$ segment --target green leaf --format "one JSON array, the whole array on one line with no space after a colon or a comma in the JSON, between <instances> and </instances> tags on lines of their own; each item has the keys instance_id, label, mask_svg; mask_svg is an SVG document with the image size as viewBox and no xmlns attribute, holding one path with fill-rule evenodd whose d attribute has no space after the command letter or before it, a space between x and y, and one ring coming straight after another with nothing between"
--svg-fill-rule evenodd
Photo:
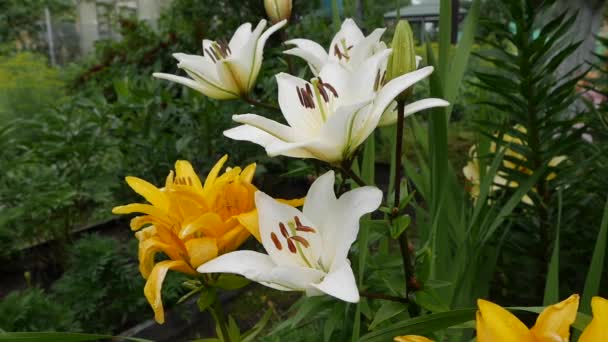
<instances>
[{"instance_id":1,"label":"green leaf","mask_svg":"<svg viewBox=\"0 0 608 342\"><path fill-rule=\"evenodd\" d=\"M240 329L239 329L238 325L234 319L230 314L228 317L228 330L229 340L232 341L240 341L241 339Z\"/></svg>"},{"instance_id":2,"label":"green leaf","mask_svg":"<svg viewBox=\"0 0 608 342\"><path fill-rule=\"evenodd\" d=\"M411 222L411 217L408 215L401 215L393 221L393 223L390 227L390 234L393 239L397 239L408 228Z\"/></svg>"},{"instance_id":3,"label":"green leaf","mask_svg":"<svg viewBox=\"0 0 608 342\"><path fill-rule=\"evenodd\" d=\"M251 281L241 276L236 275L232 274L221 274L218 279L213 285L215 287L227 290L233 290L241 288L246 286L251 283Z\"/></svg>"},{"instance_id":4,"label":"green leaf","mask_svg":"<svg viewBox=\"0 0 608 342\"><path fill-rule=\"evenodd\" d=\"M558 192L558 211L555 241L550 262L546 282L543 303L546 306L559 301L559 262L560 240L560 232L562 213L562 192L560 188Z\"/></svg>"},{"instance_id":5,"label":"green leaf","mask_svg":"<svg viewBox=\"0 0 608 342\"><path fill-rule=\"evenodd\" d=\"M606 251L608 236L608 199L605 206L601 225L596 242L593 254L587 275L581 302L581 307L580 311L584 313L591 313L591 301L592 297L598 295L601 280L604 267L604 260L606 255Z\"/></svg>"},{"instance_id":6,"label":"green leaf","mask_svg":"<svg viewBox=\"0 0 608 342\"><path fill-rule=\"evenodd\" d=\"M427 315L401 321L379 330L367 334L361 337L360 342L381 342L390 341L396 336L411 334L416 334L420 335L434 332L472 320L475 316L476 308L470 308L466 309L460 309Z\"/></svg>"},{"instance_id":7,"label":"green leaf","mask_svg":"<svg viewBox=\"0 0 608 342\"><path fill-rule=\"evenodd\" d=\"M402 313L407 309L407 305L401 303L389 301L383 304L378 310L375 315L374 318L369 327L369 330L373 330L381 323Z\"/></svg>"},{"instance_id":8,"label":"green leaf","mask_svg":"<svg viewBox=\"0 0 608 342\"><path fill-rule=\"evenodd\" d=\"M0 334L0 341L15 342L58 342L56 341L67 342L94 341L101 340L114 339L139 342L154 342L150 340L138 338L104 335L80 333L58 332L9 332Z\"/></svg>"},{"instance_id":9,"label":"green leaf","mask_svg":"<svg viewBox=\"0 0 608 342\"><path fill-rule=\"evenodd\" d=\"M435 290L431 288L428 288L421 291L416 292L416 303L420 305L423 308L432 312L444 312L449 310L449 307L441 301Z\"/></svg>"},{"instance_id":10,"label":"green leaf","mask_svg":"<svg viewBox=\"0 0 608 342\"><path fill-rule=\"evenodd\" d=\"M241 342L249 342L254 341L256 336L263 330L269 321L272 314L272 310L270 309L266 311L266 312L262 317L249 331L245 332L242 336Z\"/></svg>"},{"instance_id":11,"label":"green leaf","mask_svg":"<svg viewBox=\"0 0 608 342\"><path fill-rule=\"evenodd\" d=\"M207 288L200 292L202 292L197 302L200 312L204 312L206 310L214 303L217 298L216 288Z\"/></svg>"}]
</instances>

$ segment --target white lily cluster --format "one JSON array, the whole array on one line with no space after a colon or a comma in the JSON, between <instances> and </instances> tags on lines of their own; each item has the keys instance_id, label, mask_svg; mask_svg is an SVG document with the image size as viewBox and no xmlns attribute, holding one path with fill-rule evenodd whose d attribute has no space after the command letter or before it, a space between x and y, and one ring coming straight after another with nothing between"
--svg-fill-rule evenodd
<instances>
[{"instance_id":1,"label":"white lily cluster","mask_svg":"<svg viewBox=\"0 0 608 342\"><path fill-rule=\"evenodd\" d=\"M304 58L316 76L309 82L303 79L282 73L276 76L279 94L279 105L288 126L255 114L234 115L233 120L244 125L223 132L225 136L237 140L251 141L264 147L270 156L282 155L300 158L314 158L333 164L338 164L351 158L357 149L380 124L393 124L397 118L394 101L397 96L433 72L433 67L428 66L403 75L387 82L386 77L387 62L392 50L379 40L385 29L377 29L366 37L351 19L347 19L332 41L328 52L315 42L303 39L295 39L288 42L298 47L285 52ZM450 105L442 99L425 99L406 105L404 115L410 115L424 109Z\"/></svg>"}]
</instances>

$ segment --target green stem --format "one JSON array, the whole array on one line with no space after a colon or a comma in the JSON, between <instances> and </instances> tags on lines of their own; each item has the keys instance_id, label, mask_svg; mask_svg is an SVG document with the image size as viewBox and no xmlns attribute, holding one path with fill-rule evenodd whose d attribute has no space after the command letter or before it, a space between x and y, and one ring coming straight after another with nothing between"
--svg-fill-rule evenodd
<instances>
[{"instance_id":1,"label":"green stem","mask_svg":"<svg viewBox=\"0 0 608 342\"><path fill-rule=\"evenodd\" d=\"M223 310L219 299L216 299L212 305L209 309L216 322L220 329L222 335L220 337L223 342L230 342L230 336L228 330L227 324L225 319Z\"/></svg>"},{"instance_id":2,"label":"green stem","mask_svg":"<svg viewBox=\"0 0 608 342\"><path fill-rule=\"evenodd\" d=\"M343 173L345 175L352 179L355 182L360 186L364 186L368 185L364 180L352 171L351 167L351 163L346 161L343 161L340 167L340 169Z\"/></svg>"}]
</instances>

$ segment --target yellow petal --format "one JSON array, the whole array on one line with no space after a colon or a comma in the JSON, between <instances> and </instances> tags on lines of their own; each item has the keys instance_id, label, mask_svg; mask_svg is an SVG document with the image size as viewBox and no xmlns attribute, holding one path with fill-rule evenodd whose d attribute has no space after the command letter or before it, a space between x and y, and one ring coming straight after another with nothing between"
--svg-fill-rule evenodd
<instances>
[{"instance_id":1,"label":"yellow petal","mask_svg":"<svg viewBox=\"0 0 608 342\"><path fill-rule=\"evenodd\" d=\"M257 209L238 215L236 218L241 225L252 235L261 243L261 239L259 229L259 221Z\"/></svg>"},{"instance_id":2,"label":"yellow petal","mask_svg":"<svg viewBox=\"0 0 608 342\"><path fill-rule=\"evenodd\" d=\"M204 237L202 238L192 239L186 242L185 245L189 255L190 259L190 263L194 269L207 261L217 257L218 253L217 240L214 238Z\"/></svg>"},{"instance_id":3,"label":"yellow petal","mask_svg":"<svg viewBox=\"0 0 608 342\"><path fill-rule=\"evenodd\" d=\"M299 207L303 205L304 205L305 201L306 198L305 197L294 199L275 199L281 203L283 203L289 205L293 207Z\"/></svg>"},{"instance_id":4,"label":"yellow petal","mask_svg":"<svg viewBox=\"0 0 608 342\"><path fill-rule=\"evenodd\" d=\"M165 194L161 191L155 186L148 182L139 178L129 176L125 178L129 186L137 193L142 196L150 203L154 206L165 212L169 211L169 201Z\"/></svg>"},{"instance_id":5,"label":"yellow petal","mask_svg":"<svg viewBox=\"0 0 608 342\"><path fill-rule=\"evenodd\" d=\"M197 274L186 262L181 260L177 261L170 260L168 261L161 261L155 265L144 287L144 294L155 313L155 319L157 323L162 324L164 323L164 312L161 294L162 284L168 270L173 270L184 273L191 274Z\"/></svg>"},{"instance_id":6,"label":"yellow petal","mask_svg":"<svg viewBox=\"0 0 608 342\"><path fill-rule=\"evenodd\" d=\"M240 178L243 182L250 183L252 182L255 173L256 167L256 165L257 164L253 163L249 165L240 173Z\"/></svg>"},{"instance_id":7,"label":"yellow petal","mask_svg":"<svg viewBox=\"0 0 608 342\"><path fill-rule=\"evenodd\" d=\"M157 237L151 237L140 242L138 254L139 258L139 268L142 275L144 279L148 278L154 266L155 262L155 255L160 252L164 252L168 255L172 253L169 251L172 247L168 244L164 243Z\"/></svg>"},{"instance_id":8,"label":"yellow petal","mask_svg":"<svg viewBox=\"0 0 608 342\"><path fill-rule=\"evenodd\" d=\"M224 155L213 167L208 174L204 184L204 192L207 193L210 191L210 187L214 184L217 177L223 166L227 160L228 159L228 155Z\"/></svg>"},{"instance_id":9,"label":"yellow petal","mask_svg":"<svg viewBox=\"0 0 608 342\"><path fill-rule=\"evenodd\" d=\"M432 342L434 341L422 336L412 335L406 335L404 336L399 336L395 337L393 341L398 342Z\"/></svg>"},{"instance_id":10,"label":"yellow petal","mask_svg":"<svg viewBox=\"0 0 608 342\"><path fill-rule=\"evenodd\" d=\"M141 242L157 234L156 231L156 227L154 226L149 226L135 233L135 237Z\"/></svg>"},{"instance_id":11,"label":"yellow petal","mask_svg":"<svg viewBox=\"0 0 608 342\"><path fill-rule=\"evenodd\" d=\"M156 234L162 242L172 246L172 248L165 251L168 256L173 260L183 260L187 259L187 251L183 241L178 238L177 235L168 228L162 225L155 226L156 230Z\"/></svg>"},{"instance_id":12,"label":"yellow petal","mask_svg":"<svg viewBox=\"0 0 608 342\"><path fill-rule=\"evenodd\" d=\"M200 179L194 170L190 162L183 160L178 160L175 165L176 175L175 182L184 185L188 185L192 187L197 191L202 191L203 189Z\"/></svg>"},{"instance_id":13,"label":"yellow petal","mask_svg":"<svg viewBox=\"0 0 608 342\"><path fill-rule=\"evenodd\" d=\"M132 231L136 231L140 229L145 225L150 224L154 224L158 222L153 216L149 215L146 215L142 216L137 216L131 219L130 224L130 226Z\"/></svg>"},{"instance_id":14,"label":"yellow petal","mask_svg":"<svg viewBox=\"0 0 608 342\"><path fill-rule=\"evenodd\" d=\"M195 233L201 233L206 236L213 237L220 237L226 230L224 226L224 223L219 215L215 213L209 212L200 216L195 220L189 223L183 227L179 234L180 239L185 239L191 235Z\"/></svg>"},{"instance_id":15,"label":"yellow petal","mask_svg":"<svg viewBox=\"0 0 608 342\"><path fill-rule=\"evenodd\" d=\"M240 224L235 227L222 236L218 241L218 248L221 254L236 250L241 244L245 242L247 238L251 235L247 229L246 229Z\"/></svg>"},{"instance_id":16,"label":"yellow petal","mask_svg":"<svg viewBox=\"0 0 608 342\"><path fill-rule=\"evenodd\" d=\"M171 170L166 178L165 184L165 188L168 189L172 187L174 183L174 172Z\"/></svg>"},{"instance_id":17,"label":"yellow petal","mask_svg":"<svg viewBox=\"0 0 608 342\"><path fill-rule=\"evenodd\" d=\"M531 330L532 332L538 340L560 340L568 341L570 334L570 325L575 321L579 303L579 296L575 293L562 302L546 307L538 317L535 325Z\"/></svg>"},{"instance_id":18,"label":"yellow petal","mask_svg":"<svg viewBox=\"0 0 608 342\"><path fill-rule=\"evenodd\" d=\"M600 297L593 297L591 303L593 314L593 318L590 324L585 329L580 337L578 342L587 342L608 341L608 300Z\"/></svg>"},{"instance_id":19,"label":"yellow petal","mask_svg":"<svg viewBox=\"0 0 608 342\"><path fill-rule=\"evenodd\" d=\"M479 299L478 302L479 311L477 313L477 319L476 326L478 342L536 342L534 336L521 321L507 310L491 302Z\"/></svg>"},{"instance_id":20,"label":"yellow petal","mask_svg":"<svg viewBox=\"0 0 608 342\"><path fill-rule=\"evenodd\" d=\"M157 207L147 204L133 203L128 205L118 206L113 208L112 211L113 214L121 214L140 213L147 214L153 216L160 221L167 223L171 222L166 213Z\"/></svg>"}]
</instances>

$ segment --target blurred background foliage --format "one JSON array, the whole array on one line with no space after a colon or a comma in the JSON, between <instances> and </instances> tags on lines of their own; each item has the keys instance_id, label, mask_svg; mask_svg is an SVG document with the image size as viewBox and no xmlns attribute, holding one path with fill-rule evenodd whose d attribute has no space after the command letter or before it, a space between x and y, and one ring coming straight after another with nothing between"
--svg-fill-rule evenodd
<instances>
[{"instance_id":1,"label":"blurred background foliage","mask_svg":"<svg viewBox=\"0 0 608 342\"><path fill-rule=\"evenodd\" d=\"M139 176L160 185L177 159L189 159L201 175L222 155L228 152L232 166L258 162L258 182L265 185L267 179L278 178L282 181L316 172L301 161L267 157L259 146L227 140L220 133L233 125L230 114L254 112L279 120L281 113L262 111L246 103L214 101L178 84L152 79L152 72L180 73L171 53L201 54L201 39L228 38L242 22L256 22L265 16L260 0L230 1L174 0L154 28L129 16L118 17L114 24L122 39L98 41L92 54L60 67L49 66L41 21L46 6L57 16L74 21L74 6L69 0L26 1L8 0L0 3L0 181L0 261L19 260L31 245L55 240L51 261L57 271L56 282L36 282L37 276L19 280L22 290L5 294L0 303L0 329L7 331L63 330L113 333L152 316L142 293L143 282L136 267L136 246L119 238L92 236L76 239L72 231L111 218L110 209L117 204L140 200L124 185L124 175ZM502 147L504 135L517 136L523 143L507 145L525 158L505 157L523 168L510 168L503 163L500 169L509 181L523 183L531 176L523 170L539 170L555 156L568 156L559 166L545 169L545 174L556 173L554 180L540 177L535 190L529 193L533 204L519 203L508 218L507 233L491 241L499 252L496 269L490 274L492 298L510 304L540 304L560 206L561 239L569 244L561 252L562 293L579 292L585 279L579 268L588 265L608 187L608 121L606 104L596 105L580 98L580 78L559 77L554 72L571 51L565 41L574 13L566 12L560 20L550 25L535 12L524 14L508 0L483 0L479 17L487 19L479 27L462 85L457 91L449 126L448 156L460 184L466 184L459 170L467 163L469 146L478 145L481 164L488 167L497 156L489 149L492 143ZM298 304L287 314L291 319L274 327L267 340L314 336L322 329L325 339L344 340L353 328L354 307L325 298L317 298ZM325 1L295 1L293 18L285 33L290 38L305 37L327 47L336 29ZM377 242L384 234L385 226L371 228L370 244L380 252L369 257L370 287L399 296L400 260ZM273 75L288 68L278 33L270 38L264 53L264 65L252 97L265 102L275 102L277 88ZM342 16L355 17L365 32L384 25L384 13L410 1L360 1L362 8L344 0ZM408 127L405 136L410 171L424 175L429 156L423 156L420 130L427 131L426 113ZM400 318L405 309L392 304L364 303L360 309L367 328L378 329ZM383 128L375 135L379 185L384 183L393 144L393 128ZM596 76L585 81L585 91L608 95L607 58L601 54L592 61ZM438 280L419 296L425 310L440 311L447 308L433 296L446 285ZM166 308L183 295L179 276L171 275L163 289ZM492 200L493 208L503 207L515 189L506 186ZM453 196L460 196L457 211L468 212L475 204L466 198L462 188ZM422 249L417 256L421 270L429 264L429 249ZM300 77L312 76L300 59L292 59ZM427 97L431 91L428 82L417 85L416 96ZM519 52L538 62L527 65L518 60ZM420 226L431 220L420 211ZM426 47L418 46L417 54L427 56ZM431 43L429 48L437 55L438 43ZM388 42L392 34L390 27L383 39ZM514 128L518 124L526 128L526 134ZM563 202L558 203L557 191L562 191Z\"/></svg>"}]
</instances>

